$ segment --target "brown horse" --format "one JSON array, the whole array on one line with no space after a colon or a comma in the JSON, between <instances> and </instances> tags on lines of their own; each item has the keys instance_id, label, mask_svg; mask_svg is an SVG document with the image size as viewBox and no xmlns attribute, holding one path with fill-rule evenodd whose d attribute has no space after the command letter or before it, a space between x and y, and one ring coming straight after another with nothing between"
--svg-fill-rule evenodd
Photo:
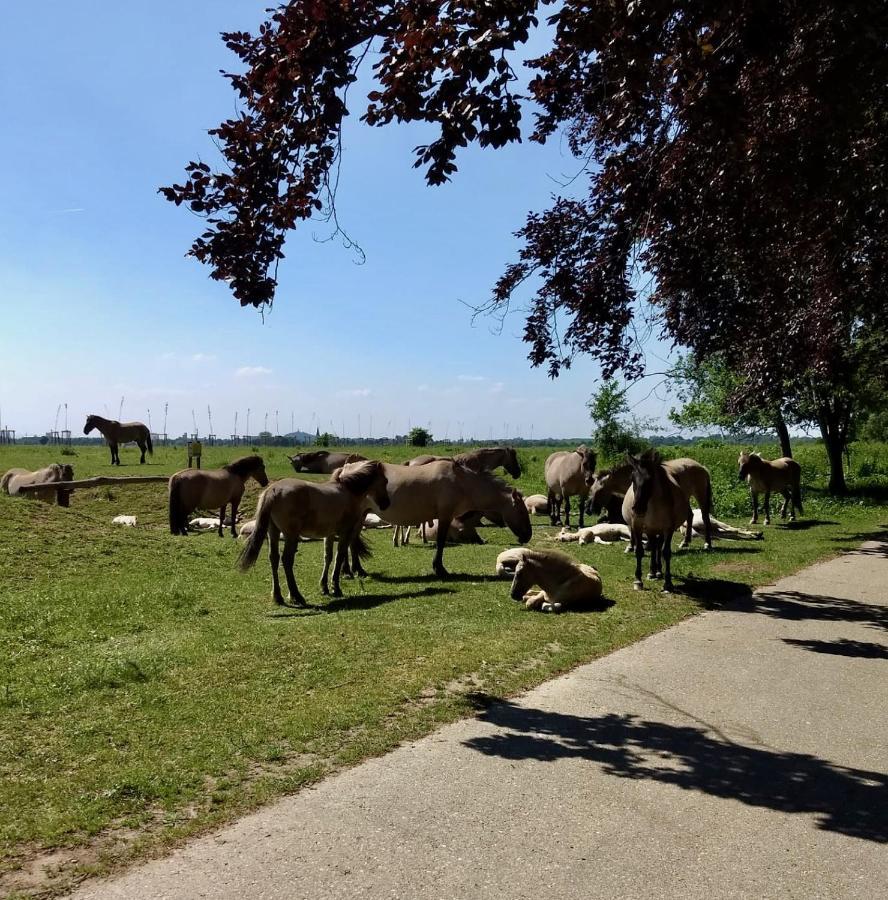
<instances>
[{"instance_id":1,"label":"brown horse","mask_svg":"<svg viewBox=\"0 0 888 900\"><path fill-rule=\"evenodd\" d=\"M115 420L109 420L97 415L92 414L87 417L84 429L84 434L88 434L94 429L98 429L108 443L111 453L111 464L121 465L117 446L130 442L136 442L141 452L140 464L144 464L146 451L153 455L153 448L150 430L143 423L137 422L121 423Z\"/></svg>"},{"instance_id":2,"label":"brown horse","mask_svg":"<svg viewBox=\"0 0 888 900\"><path fill-rule=\"evenodd\" d=\"M602 582L597 570L590 566L579 563L560 551L523 548L502 552L497 559L496 570L498 575L513 574L513 580L509 596L514 600L524 602L526 608L547 612L559 612L567 608L582 608L596 605L600 601L602 593ZM541 590L534 592L529 589L537 585Z\"/></svg>"},{"instance_id":3,"label":"brown horse","mask_svg":"<svg viewBox=\"0 0 888 900\"><path fill-rule=\"evenodd\" d=\"M686 494L673 475L662 463L659 453L655 451L647 451L639 457L627 454L631 470L631 483L624 498L623 515L631 529L636 558L634 589L639 590L643 589L642 574L642 562L644 554L643 535L647 534L651 555L650 578L663 577L663 559L665 563L664 593L674 590L671 575L671 537L690 513Z\"/></svg>"},{"instance_id":4,"label":"brown horse","mask_svg":"<svg viewBox=\"0 0 888 900\"><path fill-rule=\"evenodd\" d=\"M284 604L278 576L280 535L284 535L283 564L291 602L302 606L307 604L296 583L293 566L300 539L304 536L325 539L325 563L321 580L321 591L328 594L328 577L334 538L339 541L333 575L333 596L341 596L340 575L349 547L359 541L368 498L382 511L390 506L384 464L377 461L364 461L340 467L329 482L318 483L289 478L277 482L261 493L256 514L255 525L239 558L239 567L243 572L256 562L263 542L269 536L269 555L272 572L273 598L277 604Z\"/></svg>"},{"instance_id":5,"label":"brown horse","mask_svg":"<svg viewBox=\"0 0 888 900\"><path fill-rule=\"evenodd\" d=\"M391 504L383 517L394 525L415 526L438 519L436 552L433 563L433 571L442 578L448 576L443 564L444 548L452 519L465 513L476 510L501 514L505 523L522 543L530 540L532 533L530 518L521 495L507 484L488 474L474 472L448 459L417 466L384 464Z\"/></svg>"},{"instance_id":6,"label":"brown horse","mask_svg":"<svg viewBox=\"0 0 888 900\"><path fill-rule=\"evenodd\" d=\"M710 522L712 504L711 474L703 465L688 457L661 462L684 491L688 499L687 524L681 548L689 547L693 533L690 500L695 498L699 505L704 527L704 549L712 549L712 528ZM596 474L591 482L588 507L590 513L606 508L609 520L613 522L619 502L620 515L618 520L622 521L622 500L631 483L632 469L629 464L623 464Z\"/></svg>"},{"instance_id":7,"label":"brown horse","mask_svg":"<svg viewBox=\"0 0 888 900\"><path fill-rule=\"evenodd\" d=\"M19 495L22 487L31 485L44 484L49 486L44 490L22 493L22 496L31 496L48 503L57 502L59 506L68 507L70 499L70 491L56 488L51 485L59 482L70 481L74 480L74 471L72 466L68 464L52 464L44 468L33 472L22 468L14 468L7 471L0 480L0 489L12 496Z\"/></svg>"},{"instance_id":8,"label":"brown horse","mask_svg":"<svg viewBox=\"0 0 888 900\"><path fill-rule=\"evenodd\" d=\"M770 525L770 496L772 492L780 492L785 496L780 515L784 520L789 507L790 521L795 521L795 510L803 514L800 489L801 468L798 462L788 456L771 461L765 460L757 453L743 451L738 460L740 481L746 480L749 485L752 502L753 514L749 524L758 524L758 494L764 492L765 525Z\"/></svg>"},{"instance_id":9,"label":"brown horse","mask_svg":"<svg viewBox=\"0 0 888 900\"><path fill-rule=\"evenodd\" d=\"M319 474L331 474L343 465L366 460L364 456L342 452L331 452L327 450L317 450L303 453L288 457L295 471L300 472Z\"/></svg>"},{"instance_id":10,"label":"brown horse","mask_svg":"<svg viewBox=\"0 0 888 900\"><path fill-rule=\"evenodd\" d=\"M522 473L515 448L499 446L481 448L451 457L437 456L427 454L418 456L408 461L406 465L415 466L422 466L434 461L451 460L460 464L475 472L482 473L491 473L500 466L510 475L516 479L520 478Z\"/></svg>"},{"instance_id":11,"label":"brown horse","mask_svg":"<svg viewBox=\"0 0 888 900\"><path fill-rule=\"evenodd\" d=\"M262 458L256 455L251 455L236 460L220 469L211 470L185 469L174 474L169 481L169 522L171 534L185 536L188 532L188 517L195 509L220 509L218 535L223 536L226 506L231 503L231 535L236 538L236 523L238 508L245 489L245 483L251 476L263 487L269 484Z\"/></svg>"},{"instance_id":12,"label":"brown horse","mask_svg":"<svg viewBox=\"0 0 888 900\"><path fill-rule=\"evenodd\" d=\"M569 497L580 496L579 527L583 528L585 502L589 492L589 483L594 477L596 453L581 444L576 450L555 452L548 457L545 464L545 476L548 492L550 521L553 526L561 523L561 502L563 498L565 509L565 524L569 527L570 508Z\"/></svg>"}]
</instances>

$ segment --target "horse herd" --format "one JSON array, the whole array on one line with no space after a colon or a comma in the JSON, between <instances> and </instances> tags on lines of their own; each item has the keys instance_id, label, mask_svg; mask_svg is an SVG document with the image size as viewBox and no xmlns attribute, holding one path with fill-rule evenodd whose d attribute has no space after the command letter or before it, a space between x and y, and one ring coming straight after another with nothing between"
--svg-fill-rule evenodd
<instances>
[{"instance_id":1,"label":"horse herd","mask_svg":"<svg viewBox=\"0 0 888 900\"><path fill-rule=\"evenodd\" d=\"M694 529L702 532L706 549L711 548L713 536L761 537L755 533L736 529L712 518L712 488L709 470L691 458L663 461L655 450L628 456L622 465L596 472L596 452L582 445L575 450L552 453L545 462L546 495L524 496L492 473L501 467L515 479L522 475L517 455L511 447L482 448L453 457L422 455L402 465L367 459L360 455L319 450L288 457L295 471L329 475L323 483L288 477L270 484L261 456L250 454L216 470L184 469L169 478L169 528L175 536L189 533L189 515L197 510L219 509L218 532L222 537L229 507L231 535L237 535L236 519L246 483L251 477L263 488L252 527L240 530L247 538L237 564L243 571L254 565L267 539L275 603L285 604L278 573L282 561L290 604L306 605L295 578L294 564L300 541L314 538L326 541L320 590L326 595L332 562L332 595L341 597L340 576L365 574L361 561L369 551L361 533L371 513L395 527L395 543L408 541L410 526L422 527L424 539L433 539L436 547L432 568L437 577L447 577L443 556L448 539L482 541L475 530L482 517L510 529L521 545L532 538L531 515L548 515L552 525L570 525L570 498L578 497L579 540L627 537L636 559L634 588L642 589L642 563L646 546L651 556L650 578L663 579L663 591L673 591L671 574L672 536L685 525L682 547L689 546ZM594 602L601 597L601 581L595 569L555 550L515 548L499 555L496 573L513 576L511 596L533 609L553 611ZM749 484L753 509L751 524L758 522L758 496L764 494L765 525L770 523L770 494L777 492L785 496L780 516L802 512L799 463L789 457L767 462L757 454L743 452L738 461L740 478ZM68 498L65 484L74 478L72 467L55 465L34 473L12 469L0 479L0 488L13 496L25 484L48 485L35 495L45 500ZM140 423L121 424L90 415L84 431L96 427L107 437L114 463L119 464L118 443L136 440L143 454L152 452L150 436ZM611 525L584 529L584 514L602 514ZM571 540L574 533L562 530L561 540Z\"/></svg>"}]
</instances>

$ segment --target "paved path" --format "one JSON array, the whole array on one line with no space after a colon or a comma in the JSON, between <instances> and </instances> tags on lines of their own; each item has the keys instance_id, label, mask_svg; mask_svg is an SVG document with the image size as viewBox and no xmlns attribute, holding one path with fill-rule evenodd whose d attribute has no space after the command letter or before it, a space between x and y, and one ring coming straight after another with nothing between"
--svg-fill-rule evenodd
<instances>
[{"instance_id":1,"label":"paved path","mask_svg":"<svg viewBox=\"0 0 888 900\"><path fill-rule=\"evenodd\" d=\"M888 885L888 544L870 543L857 552L807 570L724 610L709 612L537 688L517 701L493 704L477 718L445 727L427 738L336 776L113 881L91 883L75 895L79 900L329 898L403 898L407 900L557 898L866 898L885 897Z\"/></svg>"}]
</instances>

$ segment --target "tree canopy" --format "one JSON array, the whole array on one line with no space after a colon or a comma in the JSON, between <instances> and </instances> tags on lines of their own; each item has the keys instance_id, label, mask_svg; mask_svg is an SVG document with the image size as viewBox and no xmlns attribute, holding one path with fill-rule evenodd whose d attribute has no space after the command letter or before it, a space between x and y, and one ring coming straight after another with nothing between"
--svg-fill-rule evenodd
<instances>
[{"instance_id":1,"label":"tree canopy","mask_svg":"<svg viewBox=\"0 0 888 900\"><path fill-rule=\"evenodd\" d=\"M335 215L334 190L343 118L357 107L368 125L421 121L436 126L435 138L415 151L429 184L440 184L455 175L458 149L470 143L495 147L521 139L523 119L532 116L529 137L541 142L563 133L583 169L582 192L554 197L550 209L531 213L518 233L523 246L492 291L491 307L501 309L516 299L527 306L525 333L533 365L545 365L554 377L579 352L597 358L606 377L619 371L632 378L644 367L632 324L644 304L666 335L702 360L716 354L736 373L748 397L775 396L801 372L827 386L842 382L856 338L885 322L888 243L888 5L882 0L566 0L557 7L547 0L363 2L359 0L294 0L275 9L256 35L240 32L223 35L244 68L228 76L240 102L239 112L212 131L225 163L215 171L202 161L188 164L186 182L161 189L167 198L207 217L207 226L190 251L247 306L272 303L286 233L313 214ZM527 63L532 73L527 96L516 95L514 64L543 11L552 11L553 38L547 53ZM366 98L354 99L347 90L371 49L376 86Z\"/></svg>"}]
</instances>

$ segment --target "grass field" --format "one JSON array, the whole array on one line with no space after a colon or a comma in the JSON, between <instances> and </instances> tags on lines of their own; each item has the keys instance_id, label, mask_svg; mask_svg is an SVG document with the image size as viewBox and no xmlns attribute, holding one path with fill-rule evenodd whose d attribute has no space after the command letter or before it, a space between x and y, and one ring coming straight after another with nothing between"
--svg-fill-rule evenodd
<instances>
[{"instance_id":1,"label":"grass field","mask_svg":"<svg viewBox=\"0 0 888 900\"><path fill-rule=\"evenodd\" d=\"M156 851L265 801L472 711L473 694L508 695L745 592L881 532L888 522L888 447L858 444L851 458L852 497L840 501L825 496L826 459L820 445L799 445L806 515L794 527L772 526L761 543L722 543L706 554L698 538L690 551L675 553L673 567L679 594L631 591L633 561L618 547L562 545L600 570L611 606L605 612L551 616L530 613L508 599L508 583L493 578L494 558L512 537L504 529L483 529L488 545L450 547L444 557L453 577L445 583L430 577L432 549L420 544L394 550L387 531L369 532L371 578L343 582L344 598L323 601L317 590L322 545L306 544L297 557L297 578L315 611L274 607L266 557L246 576L234 570L239 543L211 534L174 538L167 532L165 484L77 491L68 510L0 495L0 576L3 586L0 625L0 893L30 895L61 890L75 879ZM698 447L690 453L712 470L717 517L740 524L748 519L748 496L736 476L737 447ZM185 465L183 450L159 449L148 467L139 467L134 448L121 450L124 466L112 471L106 448L88 447L67 458L79 478L97 474L168 474ZM0 472L14 465L36 468L61 459L56 448L0 446ZM523 450L522 492L544 492L542 468L549 449ZM283 448L263 448L270 478L291 474ZM231 460L232 448L207 448L204 467ZM110 525L112 517L121 513L139 516L135 530ZM414 454L405 448L385 448L380 456L396 462ZM534 544L556 531L537 518ZM243 511L252 511L260 489L250 484Z\"/></svg>"}]
</instances>

